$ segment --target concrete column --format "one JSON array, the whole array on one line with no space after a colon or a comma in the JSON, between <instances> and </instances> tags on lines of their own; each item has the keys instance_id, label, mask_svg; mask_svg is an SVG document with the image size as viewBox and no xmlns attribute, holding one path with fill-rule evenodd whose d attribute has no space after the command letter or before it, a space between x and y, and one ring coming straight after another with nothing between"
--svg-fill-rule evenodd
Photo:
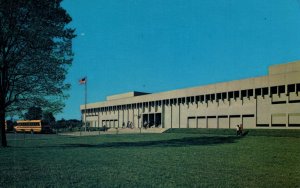
<instances>
[{"instance_id":1,"label":"concrete column","mask_svg":"<svg viewBox=\"0 0 300 188\"><path fill-rule=\"evenodd\" d=\"M139 105L137 105L137 114L138 126L139 129L140 125L140 117L139 119L140 115L139 110Z\"/></svg>"},{"instance_id":2,"label":"concrete column","mask_svg":"<svg viewBox=\"0 0 300 188\"><path fill-rule=\"evenodd\" d=\"M147 115L147 120L149 126L149 120L150 120L149 116L149 112Z\"/></svg>"},{"instance_id":3,"label":"concrete column","mask_svg":"<svg viewBox=\"0 0 300 188\"><path fill-rule=\"evenodd\" d=\"M120 126L120 120L119 113L119 109L117 109L118 111L118 119L117 117L118 121L118 129Z\"/></svg>"},{"instance_id":4,"label":"concrete column","mask_svg":"<svg viewBox=\"0 0 300 188\"><path fill-rule=\"evenodd\" d=\"M154 126L155 128L156 118L156 113L154 111Z\"/></svg>"},{"instance_id":5,"label":"concrete column","mask_svg":"<svg viewBox=\"0 0 300 188\"><path fill-rule=\"evenodd\" d=\"M186 125L187 123L187 128L189 128L189 118L187 118Z\"/></svg>"},{"instance_id":6,"label":"concrete column","mask_svg":"<svg viewBox=\"0 0 300 188\"><path fill-rule=\"evenodd\" d=\"M122 109L122 127L123 125L123 121L125 124L124 117L124 109Z\"/></svg>"},{"instance_id":7,"label":"concrete column","mask_svg":"<svg viewBox=\"0 0 300 188\"><path fill-rule=\"evenodd\" d=\"M98 119L97 117L98 125L98 129L100 125L100 112L98 112Z\"/></svg>"},{"instance_id":8,"label":"concrete column","mask_svg":"<svg viewBox=\"0 0 300 188\"><path fill-rule=\"evenodd\" d=\"M289 113L286 113L286 127L288 127L289 123Z\"/></svg>"},{"instance_id":9,"label":"concrete column","mask_svg":"<svg viewBox=\"0 0 300 188\"><path fill-rule=\"evenodd\" d=\"M164 128L165 127L164 124L164 120L165 116L164 118L165 114L165 103L164 105L162 100L161 102L162 111L161 116L161 127Z\"/></svg>"},{"instance_id":10,"label":"concrete column","mask_svg":"<svg viewBox=\"0 0 300 188\"><path fill-rule=\"evenodd\" d=\"M287 95L286 100L287 105L289 101L288 89L288 86L289 85L285 84L285 93L284 93L286 97ZM287 120L287 122L288 122L288 121Z\"/></svg>"},{"instance_id":11,"label":"concrete column","mask_svg":"<svg viewBox=\"0 0 300 188\"><path fill-rule=\"evenodd\" d=\"M257 98L256 94L254 89L254 93L255 99L254 97L255 103L255 113L254 111L255 119L255 127L257 127L257 110L258 106L257 105L257 100L258 96Z\"/></svg>"},{"instance_id":12,"label":"concrete column","mask_svg":"<svg viewBox=\"0 0 300 188\"><path fill-rule=\"evenodd\" d=\"M127 120L126 124L127 126L127 122L129 121L129 112L130 108L129 105L126 105L127 111Z\"/></svg>"},{"instance_id":13,"label":"concrete column","mask_svg":"<svg viewBox=\"0 0 300 188\"><path fill-rule=\"evenodd\" d=\"M272 122L272 118L273 120L272 115L273 114L270 114L269 121L269 127L271 127L273 123Z\"/></svg>"},{"instance_id":14,"label":"concrete column","mask_svg":"<svg viewBox=\"0 0 300 188\"><path fill-rule=\"evenodd\" d=\"M132 121L133 125L135 125L134 116L134 109L132 104Z\"/></svg>"}]
</instances>

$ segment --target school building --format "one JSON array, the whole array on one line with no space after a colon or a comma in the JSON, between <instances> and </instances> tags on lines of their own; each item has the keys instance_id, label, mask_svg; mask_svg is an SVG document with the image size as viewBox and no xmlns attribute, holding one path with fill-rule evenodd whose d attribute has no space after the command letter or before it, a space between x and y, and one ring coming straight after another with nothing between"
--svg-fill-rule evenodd
<instances>
[{"instance_id":1,"label":"school building","mask_svg":"<svg viewBox=\"0 0 300 188\"><path fill-rule=\"evenodd\" d=\"M259 77L220 83L196 87L156 93L132 92L116 95L108 96L106 101L92 103L85 105L81 105L80 108L83 118L90 127L100 127L104 126L118 128L131 127L138 128L142 127L161 128L235 128L237 124L242 124L245 129L257 128L278 129L300 129L300 61L290 63L270 66L268 75Z\"/></svg>"}]
</instances>

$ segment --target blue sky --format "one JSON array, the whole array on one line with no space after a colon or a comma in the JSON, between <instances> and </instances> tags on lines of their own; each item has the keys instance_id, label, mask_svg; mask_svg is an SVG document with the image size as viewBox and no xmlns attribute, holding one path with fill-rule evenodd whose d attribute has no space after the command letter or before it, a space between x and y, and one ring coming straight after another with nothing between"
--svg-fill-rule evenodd
<instances>
[{"instance_id":1,"label":"blue sky","mask_svg":"<svg viewBox=\"0 0 300 188\"><path fill-rule=\"evenodd\" d=\"M70 98L65 101L66 105L63 113L57 114L56 118L74 119L80 119L80 113L79 106L84 103L84 87L78 84L78 80L84 76L88 76L88 103L103 101L109 95L132 91L159 92L203 85L214 83L266 75L268 66L283 63L300 60L300 2L295 0L169 0L64 0L63 5L73 19L71 26L76 28L77 38L72 42L75 55L73 64L69 71L66 82L71 83L73 88L69 91Z\"/></svg>"}]
</instances>

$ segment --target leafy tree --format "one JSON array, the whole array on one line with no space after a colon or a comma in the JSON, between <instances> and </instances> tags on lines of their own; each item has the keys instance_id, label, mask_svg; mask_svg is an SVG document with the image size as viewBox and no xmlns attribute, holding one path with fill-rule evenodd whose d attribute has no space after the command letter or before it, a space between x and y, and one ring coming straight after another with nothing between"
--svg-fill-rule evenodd
<instances>
[{"instance_id":1,"label":"leafy tree","mask_svg":"<svg viewBox=\"0 0 300 188\"><path fill-rule=\"evenodd\" d=\"M42 119L42 115L43 113L41 107L30 107L28 110L27 114L26 112L24 116L26 120L40 120Z\"/></svg>"},{"instance_id":2,"label":"leafy tree","mask_svg":"<svg viewBox=\"0 0 300 188\"><path fill-rule=\"evenodd\" d=\"M73 55L72 50L72 40L75 36L75 30L66 26L71 22L71 18L65 10L61 6L61 0L0 0L0 125L4 125L7 113L21 112L33 106L41 106L46 110L57 112L61 111L64 105L63 101L67 96L66 91L71 85L64 83L68 68L72 62ZM1 146L5 147L7 144L4 126L1 126Z\"/></svg>"},{"instance_id":3,"label":"leafy tree","mask_svg":"<svg viewBox=\"0 0 300 188\"><path fill-rule=\"evenodd\" d=\"M44 122L52 126L54 125L56 120L52 112L44 112L43 114L43 118L42 118Z\"/></svg>"},{"instance_id":4,"label":"leafy tree","mask_svg":"<svg viewBox=\"0 0 300 188\"><path fill-rule=\"evenodd\" d=\"M72 129L77 127L81 127L82 125L82 121L74 119L66 120L62 118L62 119L57 121L56 123L56 127L54 128L58 129L62 129L67 128Z\"/></svg>"}]
</instances>

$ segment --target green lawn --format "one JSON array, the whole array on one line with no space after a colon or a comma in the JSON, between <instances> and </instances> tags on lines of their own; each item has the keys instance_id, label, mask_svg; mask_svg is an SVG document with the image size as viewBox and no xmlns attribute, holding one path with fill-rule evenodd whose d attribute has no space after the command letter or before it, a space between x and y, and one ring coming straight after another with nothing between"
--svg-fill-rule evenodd
<instances>
[{"instance_id":1,"label":"green lawn","mask_svg":"<svg viewBox=\"0 0 300 188\"><path fill-rule=\"evenodd\" d=\"M106 135L83 137L68 137L52 135L39 135L35 136L27 135L25 141L22 136L8 135L10 148L0 149L0 187L273 187L300 187L300 131L282 132L282 136L277 132L251 131L244 137L234 137L234 130L217 131L208 131L172 130L162 134Z\"/></svg>"}]
</instances>

